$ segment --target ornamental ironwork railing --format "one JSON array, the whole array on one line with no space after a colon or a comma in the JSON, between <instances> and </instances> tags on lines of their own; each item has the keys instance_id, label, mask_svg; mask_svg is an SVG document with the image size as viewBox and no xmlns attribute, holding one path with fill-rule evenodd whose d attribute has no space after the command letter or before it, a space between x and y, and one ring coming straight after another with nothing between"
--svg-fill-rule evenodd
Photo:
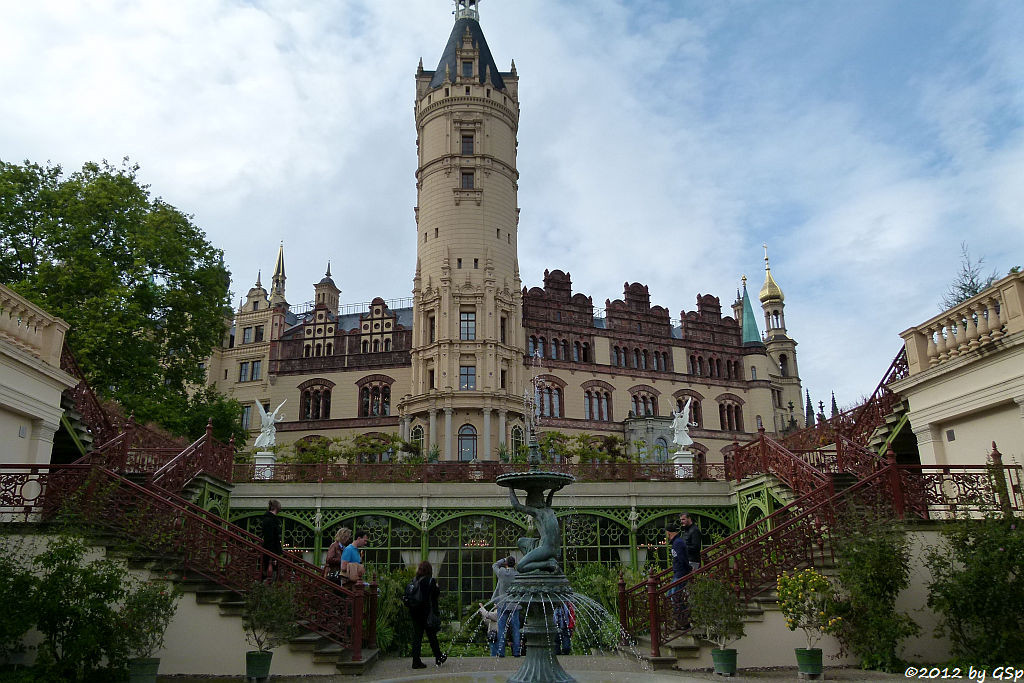
<instances>
[{"instance_id":1,"label":"ornamental ironwork railing","mask_svg":"<svg viewBox=\"0 0 1024 683\"><path fill-rule=\"evenodd\" d=\"M462 463L458 462L420 463L329 463L307 464L281 463L272 465L234 464L232 482L286 482L305 483L338 482L403 483L491 482L501 474L528 470L530 465L495 462ZM572 474L578 482L693 481L726 481L726 466L722 463L713 464L695 463L688 470L671 463L583 463L579 464L558 463L541 465L546 470Z\"/></svg>"},{"instance_id":2,"label":"ornamental ironwork railing","mask_svg":"<svg viewBox=\"0 0 1024 683\"><path fill-rule=\"evenodd\" d=\"M910 376L905 345L897 354L870 397L864 403L833 417L783 437L779 440L790 450L810 450L836 443L840 435L860 445L866 446L876 428L883 424L887 415L891 414L900 401L898 396L887 387L892 382Z\"/></svg>"},{"instance_id":3,"label":"ornamental ironwork railing","mask_svg":"<svg viewBox=\"0 0 1024 683\"><path fill-rule=\"evenodd\" d=\"M897 465L891 453L887 464L843 491L834 492L832 479L823 488L812 491L768 517L708 548L701 556L706 563L683 578L673 578L670 571L652 572L644 582L628 588L620 581L620 623L627 634L650 633L652 655L660 656L660 646L689 630L688 585L702 575L724 582L744 601L771 589L782 572L834 561L834 551L841 538L840 515L845 513L903 519L907 516L929 519L1000 512L1005 515L1024 512L1024 493L1021 486L1021 466L1003 466L999 452L993 447L992 464L985 466L927 466Z\"/></svg>"},{"instance_id":4,"label":"ornamental ironwork railing","mask_svg":"<svg viewBox=\"0 0 1024 683\"><path fill-rule=\"evenodd\" d=\"M162 556L179 562L183 574L193 573L244 595L258 578L265 558L271 556L278 561L279 580L295 586L298 619L306 628L350 650L354 661L362 660L362 646L375 647L376 587L372 583L368 592L358 582L354 588L341 588L323 578L317 569L288 556L271 555L251 534L238 534L209 514L198 514L174 500L173 495L159 489L150 490L98 465L5 465L0 468L0 519L7 521L46 521L69 518L112 535L149 556Z\"/></svg>"}]
</instances>

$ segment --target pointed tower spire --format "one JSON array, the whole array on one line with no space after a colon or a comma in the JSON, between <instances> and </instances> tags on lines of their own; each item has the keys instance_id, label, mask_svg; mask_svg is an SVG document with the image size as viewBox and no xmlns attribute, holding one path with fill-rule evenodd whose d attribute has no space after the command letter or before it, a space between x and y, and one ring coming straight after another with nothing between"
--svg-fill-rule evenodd
<instances>
[{"instance_id":1,"label":"pointed tower spire","mask_svg":"<svg viewBox=\"0 0 1024 683\"><path fill-rule=\"evenodd\" d=\"M272 286L270 296L270 305L275 306L279 304L287 304L285 297L285 283L286 279L283 246L283 240L279 246L279 250L277 256L272 281Z\"/></svg>"},{"instance_id":2,"label":"pointed tower spire","mask_svg":"<svg viewBox=\"0 0 1024 683\"><path fill-rule=\"evenodd\" d=\"M742 276L742 319L741 326L743 346L763 346L756 320L746 286L746 276Z\"/></svg>"},{"instance_id":3,"label":"pointed tower spire","mask_svg":"<svg viewBox=\"0 0 1024 683\"><path fill-rule=\"evenodd\" d=\"M805 389L806 394L805 417L805 427L811 427L815 425L815 418L813 404L809 395L809 390Z\"/></svg>"},{"instance_id":4,"label":"pointed tower spire","mask_svg":"<svg viewBox=\"0 0 1024 683\"><path fill-rule=\"evenodd\" d=\"M831 398L831 417L836 417L839 415L839 411L836 400L835 396L834 391L832 391Z\"/></svg>"},{"instance_id":5,"label":"pointed tower spire","mask_svg":"<svg viewBox=\"0 0 1024 683\"><path fill-rule=\"evenodd\" d=\"M258 270L258 274L257 279L255 285L256 288L262 288L261 279L261 270L262 269Z\"/></svg>"},{"instance_id":6,"label":"pointed tower spire","mask_svg":"<svg viewBox=\"0 0 1024 683\"><path fill-rule=\"evenodd\" d=\"M330 278L332 277L331 270L330 260L329 260L327 265L327 269L325 275L326 277Z\"/></svg>"}]
</instances>

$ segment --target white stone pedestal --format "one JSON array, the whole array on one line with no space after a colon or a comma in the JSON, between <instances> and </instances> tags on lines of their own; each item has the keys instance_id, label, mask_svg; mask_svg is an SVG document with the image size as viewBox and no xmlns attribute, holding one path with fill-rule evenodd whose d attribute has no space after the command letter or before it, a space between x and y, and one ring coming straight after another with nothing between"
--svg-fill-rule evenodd
<instances>
[{"instance_id":1,"label":"white stone pedestal","mask_svg":"<svg viewBox=\"0 0 1024 683\"><path fill-rule=\"evenodd\" d=\"M694 456L687 448L680 448L677 452L672 455L672 460L675 466L675 477L681 479L691 479L694 475L694 466L693 468Z\"/></svg>"},{"instance_id":2,"label":"white stone pedestal","mask_svg":"<svg viewBox=\"0 0 1024 683\"><path fill-rule=\"evenodd\" d=\"M276 460L276 456L274 452L257 452L254 457L255 468L254 475L254 479L266 479L268 480L273 478L274 467Z\"/></svg>"}]
</instances>

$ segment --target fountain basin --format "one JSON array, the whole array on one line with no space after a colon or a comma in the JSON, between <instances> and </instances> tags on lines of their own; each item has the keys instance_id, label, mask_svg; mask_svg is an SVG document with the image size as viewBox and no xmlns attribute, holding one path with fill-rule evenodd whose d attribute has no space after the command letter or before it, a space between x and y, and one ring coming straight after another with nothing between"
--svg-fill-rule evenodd
<instances>
[{"instance_id":1,"label":"fountain basin","mask_svg":"<svg viewBox=\"0 0 1024 683\"><path fill-rule=\"evenodd\" d=\"M528 491L532 489L547 490L559 490L574 482L574 477L568 473L544 471L530 471L526 472L516 472L503 474L497 477L495 482L500 486Z\"/></svg>"}]
</instances>

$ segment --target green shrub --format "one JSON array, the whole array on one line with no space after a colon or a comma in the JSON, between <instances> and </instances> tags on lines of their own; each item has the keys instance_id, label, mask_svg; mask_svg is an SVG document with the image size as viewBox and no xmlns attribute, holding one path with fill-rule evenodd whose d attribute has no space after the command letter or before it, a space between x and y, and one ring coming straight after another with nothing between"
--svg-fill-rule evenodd
<instances>
[{"instance_id":1,"label":"green shrub","mask_svg":"<svg viewBox=\"0 0 1024 683\"><path fill-rule=\"evenodd\" d=\"M40 570L31 600L37 628L44 636L40 649L40 666L52 680L78 681L93 677L103 659L115 666L123 662L127 654L124 639L119 631L120 621L116 605L125 597L125 581L127 573L123 566L108 560L95 560L84 564L85 547L82 539L71 536L60 536L32 561Z\"/></svg>"},{"instance_id":2,"label":"green shrub","mask_svg":"<svg viewBox=\"0 0 1024 683\"><path fill-rule=\"evenodd\" d=\"M3 617L0 621L0 661L6 660L9 655L23 650L22 638L34 624L34 612L31 599L35 581L30 571L21 563L11 547L5 540L0 557L0 605L3 605Z\"/></svg>"},{"instance_id":3,"label":"green shrub","mask_svg":"<svg viewBox=\"0 0 1024 683\"><path fill-rule=\"evenodd\" d=\"M154 582L141 582L128 592L119 613L120 631L126 642L126 648L129 656L135 658L148 658L164 647L164 635L177 609L177 602L181 595L179 591L162 584Z\"/></svg>"},{"instance_id":4,"label":"green shrub","mask_svg":"<svg viewBox=\"0 0 1024 683\"><path fill-rule=\"evenodd\" d=\"M898 654L902 641L921 630L909 615L897 611L895 605L899 593L909 586L910 564L910 549L904 526L898 521L850 514L843 519L841 535L842 541L837 555L838 581L844 596L838 606L838 613L842 618L837 636L844 650L858 656L862 668L894 672L903 669L903 663Z\"/></svg>"},{"instance_id":5,"label":"green shrub","mask_svg":"<svg viewBox=\"0 0 1024 683\"><path fill-rule=\"evenodd\" d=\"M690 619L695 630L703 634L704 639L715 643L719 649L725 649L729 643L742 637L744 633L743 611L736 594L723 583L710 577L700 577L691 583L689 591Z\"/></svg>"},{"instance_id":6,"label":"green shrub","mask_svg":"<svg viewBox=\"0 0 1024 683\"><path fill-rule=\"evenodd\" d=\"M295 585L284 582L254 582L246 595L243 622L247 642L258 650L263 652L270 651L298 635Z\"/></svg>"},{"instance_id":7,"label":"green shrub","mask_svg":"<svg viewBox=\"0 0 1024 683\"><path fill-rule=\"evenodd\" d=\"M406 568L391 570L381 570L369 565L366 570L368 575L375 575L378 584L377 621L377 645L382 654L392 654L398 656L404 656L410 653L410 646L412 638L412 625L408 610L400 600L408 583L413 579L414 571Z\"/></svg>"},{"instance_id":8,"label":"green shrub","mask_svg":"<svg viewBox=\"0 0 1024 683\"><path fill-rule=\"evenodd\" d=\"M1021 532L1019 520L991 516L983 520L958 520L943 531L944 541L927 552L926 561L933 575L929 586L928 605L941 615L937 633L946 635L951 639L955 656L961 661L973 665L996 665L1024 662L1024 591L1024 536Z\"/></svg>"}]
</instances>

